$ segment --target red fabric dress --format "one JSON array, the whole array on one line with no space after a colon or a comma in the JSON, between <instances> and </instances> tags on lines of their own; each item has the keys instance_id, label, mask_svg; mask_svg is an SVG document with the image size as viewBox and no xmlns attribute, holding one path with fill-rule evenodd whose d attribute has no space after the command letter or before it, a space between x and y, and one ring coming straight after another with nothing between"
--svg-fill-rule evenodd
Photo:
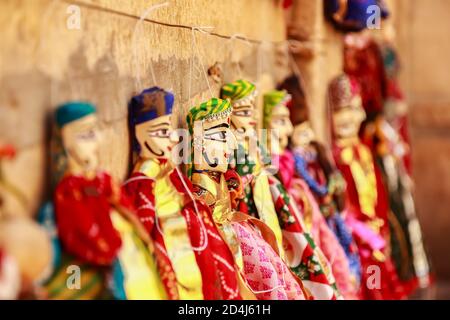
<instances>
[{"instance_id":1,"label":"red fabric dress","mask_svg":"<svg viewBox=\"0 0 450 320\"><path fill-rule=\"evenodd\" d=\"M67 252L74 255L84 262L99 266L111 266L120 248L122 243L120 235L114 227L110 216L111 208L111 198L113 197L112 180L110 176L106 173L100 172L94 178L90 180L82 176L67 175L61 180L56 189L54 201L59 236L62 243Z\"/></svg>"},{"instance_id":2,"label":"red fabric dress","mask_svg":"<svg viewBox=\"0 0 450 320\"><path fill-rule=\"evenodd\" d=\"M390 234L388 220L388 202L387 197L378 167L374 163L370 150L360 142L345 147L334 145L334 156L338 167L347 182L347 196L346 203L349 222L359 249L362 267L362 276L361 293L363 298L368 299L386 300L391 299L402 299L405 295L389 253L389 240ZM361 183L359 188L357 182L363 180L362 185L369 185L369 175L373 176L375 185L369 192L373 197L373 206L369 208L371 212L365 212L362 203ZM360 176L355 176L355 167L361 167Z\"/></svg>"},{"instance_id":3,"label":"red fabric dress","mask_svg":"<svg viewBox=\"0 0 450 320\"><path fill-rule=\"evenodd\" d=\"M187 224L189 237L193 248L201 247L205 242L205 234L207 238L207 245L202 251L195 251L195 257L202 276L202 292L205 300L237 300L241 299L239 291L233 257L231 252L214 225L209 207L198 201L194 202L201 216L197 216L193 202L187 192L177 171L173 170L170 174L170 182L177 192L184 195L184 205L181 213L186 220ZM131 201L140 219L150 234L155 244L155 254L159 270L170 299L178 299L177 294L173 290L176 279L175 272L166 251L163 236L155 224L155 206L154 180L148 179L133 179L146 176L141 173L135 173L130 180L124 187L125 192ZM186 185L192 192L192 183L183 176Z\"/></svg>"}]
</instances>

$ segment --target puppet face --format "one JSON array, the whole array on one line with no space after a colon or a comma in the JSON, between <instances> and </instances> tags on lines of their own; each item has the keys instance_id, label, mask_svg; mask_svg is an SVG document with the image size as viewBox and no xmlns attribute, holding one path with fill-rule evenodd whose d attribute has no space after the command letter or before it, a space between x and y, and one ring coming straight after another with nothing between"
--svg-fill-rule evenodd
<instances>
[{"instance_id":1,"label":"puppet face","mask_svg":"<svg viewBox=\"0 0 450 320\"><path fill-rule=\"evenodd\" d=\"M256 119L255 98L252 98L247 105L238 106L234 108L231 117L231 121L233 132L236 136L236 138L240 140L253 133L256 129L257 124Z\"/></svg>"},{"instance_id":2,"label":"puppet face","mask_svg":"<svg viewBox=\"0 0 450 320\"><path fill-rule=\"evenodd\" d=\"M196 170L205 170L225 173L228 169L229 159L234 149L238 148L235 137L230 129L230 118L224 118L211 121L197 122L197 124L203 124L199 126L197 125L194 128L194 165Z\"/></svg>"},{"instance_id":3,"label":"puppet face","mask_svg":"<svg viewBox=\"0 0 450 320\"><path fill-rule=\"evenodd\" d=\"M135 126L136 136L141 148L140 156L145 159L172 159L171 154L172 150L178 141L178 137L173 127L171 115L165 115Z\"/></svg>"},{"instance_id":4,"label":"puppet face","mask_svg":"<svg viewBox=\"0 0 450 320\"><path fill-rule=\"evenodd\" d=\"M278 151L280 154L284 152L288 145L289 139L293 132L293 127L292 123L290 119L290 114L289 110L286 106L282 105L283 106L278 106L273 109L272 114L270 121L270 128L268 128L272 130L274 136L279 142L279 149Z\"/></svg>"},{"instance_id":5,"label":"puppet face","mask_svg":"<svg viewBox=\"0 0 450 320\"><path fill-rule=\"evenodd\" d=\"M347 107L334 112L333 115L333 126L334 132L337 138L342 139L357 138L359 132L361 124L364 120L366 116L364 110L360 107Z\"/></svg>"},{"instance_id":6,"label":"puppet face","mask_svg":"<svg viewBox=\"0 0 450 320\"><path fill-rule=\"evenodd\" d=\"M73 172L76 171L93 171L97 169L99 164L99 137L100 137L97 126L98 123L96 115L92 114L66 124L61 130L64 147L68 156L69 170Z\"/></svg>"},{"instance_id":7,"label":"puppet face","mask_svg":"<svg viewBox=\"0 0 450 320\"><path fill-rule=\"evenodd\" d=\"M294 127L294 129L292 137L292 142L294 147L308 147L315 139L315 134L311 127L309 121L306 121Z\"/></svg>"}]
</instances>

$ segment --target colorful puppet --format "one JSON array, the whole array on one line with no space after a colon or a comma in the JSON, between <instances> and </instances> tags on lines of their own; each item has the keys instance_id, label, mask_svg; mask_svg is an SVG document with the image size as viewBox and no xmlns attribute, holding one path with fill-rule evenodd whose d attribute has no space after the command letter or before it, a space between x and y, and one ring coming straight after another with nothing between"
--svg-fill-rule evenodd
<instances>
[{"instance_id":1,"label":"colorful puppet","mask_svg":"<svg viewBox=\"0 0 450 320\"><path fill-rule=\"evenodd\" d=\"M391 206L397 206L393 210L403 231L408 248L406 257L410 257L410 266L413 265L413 272L420 287L427 287L430 281L430 264L423 244L421 228L415 210L415 205L413 197L411 151L407 112L407 105L398 81L399 63L396 51L391 44L385 43L381 48L384 64L386 79L386 98L384 104L384 116L379 124L378 129L384 138L384 148L379 148L378 151L384 153L383 166L390 195ZM397 264L402 279L410 278L408 271L402 272L402 266Z\"/></svg>"},{"instance_id":2,"label":"colorful puppet","mask_svg":"<svg viewBox=\"0 0 450 320\"><path fill-rule=\"evenodd\" d=\"M388 218L391 230L391 255L397 268L399 276L408 292L415 290L418 279L423 287L426 283L429 271L429 266L422 242L422 237L415 210L410 181L411 166L409 146L404 138L409 139L407 131L406 106L395 78L398 71L398 62L394 53L391 49L383 55L382 48L373 39L367 39L359 46L354 43L361 37L347 35L345 49L345 71L362 87L363 107L370 116L360 131L361 138L371 149L374 158L381 171L385 187L388 192L390 209Z\"/></svg>"},{"instance_id":3,"label":"colorful puppet","mask_svg":"<svg viewBox=\"0 0 450 320\"><path fill-rule=\"evenodd\" d=\"M232 300L241 299L233 255L219 233L213 221L210 208L193 197L192 184L175 165L172 152L179 140L178 135L172 123L172 110L175 97L170 93L154 86L133 98L129 107L130 128L133 148L137 155L132 177L124 184L124 190L131 200L138 216L154 242L154 250L159 272L169 299L196 299Z\"/></svg>"},{"instance_id":4,"label":"colorful puppet","mask_svg":"<svg viewBox=\"0 0 450 320\"><path fill-rule=\"evenodd\" d=\"M325 15L330 22L334 25L336 29L347 32L350 31L360 31L364 29L369 28L373 25L376 26L376 23L383 19L387 18L389 15L388 9L384 1L385 0L325 0L324 3Z\"/></svg>"},{"instance_id":5,"label":"colorful puppet","mask_svg":"<svg viewBox=\"0 0 450 320\"><path fill-rule=\"evenodd\" d=\"M276 300L297 299L306 299L301 281L294 276L278 254L278 248L275 236L269 227L259 220L232 209L243 195L243 189L241 179L236 172L228 169L228 163L232 150L236 148L235 138L230 129L230 119L232 111L232 107L229 101L214 98L193 108L188 112L187 121L189 129L192 136L191 143L192 148L191 161L188 170L189 175L193 183L196 196L203 200L213 210L213 218L215 223L234 254L235 261L239 268L242 279L258 299L272 299Z\"/></svg>"},{"instance_id":6,"label":"colorful puppet","mask_svg":"<svg viewBox=\"0 0 450 320\"><path fill-rule=\"evenodd\" d=\"M362 284L361 288L363 297L367 299L398 299L404 297L404 289L399 281L396 270L389 255L389 245L390 233L388 219L389 208L386 194L379 170L375 163L370 151L360 140L358 134L360 126L365 117L358 85L347 76L343 75L333 80L329 89L329 97L331 110L332 130L334 153L335 160L347 183L347 209L348 219L358 246L362 265ZM377 287L370 283L372 270L378 270Z\"/></svg>"},{"instance_id":7,"label":"colorful puppet","mask_svg":"<svg viewBox=\"0 0 450 320\"><path fill-rule=\"evenodd\" d=\"M398 54L394 46L389 42L385 42L381 47L381 51L383 59L384 68L386 79L386 97L383 110L385 118L394 129L400 137L404 144L404 153L402 158L406 169L409 175L412 175L411 153L410 146L411 146L408 122L408 107L399 83L399 73L401 68Z\"/></svg>"},{"instance_id":8,"label":"colorful puppet","mask_svg":"<svg viewBox=\"0 0 450 320\"><path fill-rule=\"evenodd\" d=\"M260 219L270 227L276 236L277 242L281 257L284 257L284 251L282 241L282 234L277 215L271 196L268 174L264 166L264 152L258 142L256 130L257 123L256 118L256 103L257 91L255 85L245 80L239 80L222 86L221 97L231 102L233 109L231 116L231 129L237 140L237 148L232 159L231 168L237 172L241 177L244 183L244 189L245 195L244 199L240 200L236 209L252 216Z\"/></svg>"},{"instance_id":9,"label":"colorful puppet","mask_svg":"<svg viewBox=\"0 0 450 320\"><path fill-rule=\"evenodd\" d=\"M60 264L46 286L49 298L60 299L80 299L109 298L114 297L118 299L150 299L163 298L151 292L159 278L152 273L152 261L149 249L151 242L145 231L143 226L128 208L128 204L121 191L119 186L115 184L109 174L99 170L99 147L100 139L95 107L88 103L74 102L59 107L56 112L56 121L66 159L65 175L59 182L56 188L54 198L55 218L58 236L64 256L60 259ZM71 272L78 272L69 268L74 265L79 267L80 280L72 285L79 286L77 291L67 287L66 282Z\"/></svg>"},{"instance_id":10,"label":"colorful puppet","mask_svg":"<svg viewBox=\"0 0 450 320\"><path fill-rule=\"evenodd\" d=\"M312 236L315 253L321 260L324 275L338 294L342 293L347 298L352 299L356 298L355 291L351 287L350 271L345 254L337 239L330 229L321 213L317 203L305 182L295 177L294 155L287 149L290 137L293 131L289 108L292 102L291 97L286 91L270 91L264 97L264 122L265 128L270 130L270 143L274 163L279 165L277 177L280 180L271 179L274 200L279 201L280 188L284 191L290 199L294 220L289 223L281 223L285 228L286 234L292 232L303 233ZM299 246L295 243L290 243L292 247Z\"/></svg>"},{"instance_id":11,"label":"colorful puppet","mask_svg":"<svg viewBox=\"0 0 450 320\"><path fill-rule=\"evenodd\" d=\"M287 90L292 97L292 103L290 115L294 128L291 140L291 146L294 157L296 174L307 184L309 189L313 194L319 205L321 212L326 219L329 227L334 233L345 252L349 265L352 278L352 284L354 288L359 287L361 274L361 267L356 245L349 229L344 221L345 217L345 194L346 188L345 181L341 174L337 169L333 160L329 157L324 145L317 141L316 137L309 120L309 112L304 90L297 76L293 75L285 80L278 88Z\"/></svg>"}]
</instances>

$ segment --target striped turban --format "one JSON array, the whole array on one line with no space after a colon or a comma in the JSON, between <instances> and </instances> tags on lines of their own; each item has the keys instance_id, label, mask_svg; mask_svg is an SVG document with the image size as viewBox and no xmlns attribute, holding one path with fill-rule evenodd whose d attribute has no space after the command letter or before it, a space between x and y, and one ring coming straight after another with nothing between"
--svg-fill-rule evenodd
<instances>
[{"instance_id":1,"label":"striped turban","mask_svg":"<svg viewBox=\"0 0 450 320\"><path fill-rule=\"evenodd\" d=\"M192 108L189 112L186 118L189 130L192 135L194 126L195 121L212 121L221 118L225 118L229 117L232 111L232 107L229 101L216 98L212 98L212 99L199 105Z\"/></svg>"},{"instance_id":2,"label":"striped turban","mask_svg":"<svg viewBox=\"0 0 450 320\"><path fill-rule=\"evenodd\" d=\"M237 81L224 85L221 90L221 98L225 100L229 100L233 105L234 107L248 103L249 99L256 97L257 93L256 86L250 82L246 80L237 80Z\"/></svg>"},{"instance_id":3,"label":"striped turban","mask_svg":"<svg viewBox=\"0 0 450 320\"><path fill-rule=\"evenodd\" d=\"M269 128L269 126L274 108L283 105L287 105L288 102L291 101L291 97L286 91L282 91L275 90L267 92L264 96L264 120L263 118L264 124L264 128Z\"/></svg>"}]
</instances>

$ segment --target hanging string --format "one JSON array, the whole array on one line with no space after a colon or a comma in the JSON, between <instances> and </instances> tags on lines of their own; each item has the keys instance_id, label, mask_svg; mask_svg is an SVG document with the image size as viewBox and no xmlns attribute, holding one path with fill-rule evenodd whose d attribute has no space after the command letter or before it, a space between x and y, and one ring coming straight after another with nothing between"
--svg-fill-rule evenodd
<instances>
[{"instance_id":1,"label":"hanging string","mask_svg":"<svg viewBox=\"0 0 450 320\"><path fill-rule=\"evenodd\" d=\"M269 46L274 44L272 43L264 40L263 42L262 40L258 48L257 57L257 79L259 82L261 75L262 75L265 63L265 57L264 59L265 49Z\"/></svg>"},{"instance_id":2,"label":"hanging string","mask_svg":"<svg viewBox=\"0 0 450 320\"><path fill-rule=\"evenodd\" d=\"M214 28L210 26L194 26L191 30L191 52L192 56L190 64L190 68L189 81L188 91L189 99L193 98L192 97L192 89L193 73L194 61L194 57L197 56L200 62L202 68L202 72L205 78L211 97L215 96L214 95L208 78L208 74L203 62L203 60L198 47L196 38L195 33L196 30L204 34L210 34L205 30L210 30Z\"/></svg>"},{"instance_id":3,"label":"hanging string","mask_svg":"<svg viewBox=\"0 0 450 320\"><path fill-rule=\"evenodd\" d=\"M133 64L135 75L135 88L137 93L143 88L140 74L138 65L138 61L137 42L140 37L142 30L141 26L144 20L154 11L160 8L169 6L169 2L165 2L163 3L154 5L145 10L140 17L138 22L136 23L132 37L133 59ZM154 69L152 63L150 63L150 68L153 84L156 85L157 83L155 74Z\"/></svg>"},{"instance_id":4,"label":"hanging string","mask_svg":"<svg viewBox=\"0 0 450 320\"><path fill-rule=\"evenodd\" d=\"M231 55L234 48L233 44L235 43L235 40L240 40L244 42L248 47L252 48L254 46L253 45L244 34L236 33L231 36L228 40L226 44L228 45L227 55L227 59L230 59L231 62ZM242 78L242 70L239 62L237 62L237 65L239 78Z\"/></svg>"},{"instance_id":5,"label":"hanging string","mask_svg":"<svg viewBox=\"0 0 450 320\"><path fill-rule=\"evenodd\" d=\"M308 92L305 80L304 79L302 73L299 68L297 64L294 56L290 48L290 46L293 40L287 40L286 43L288 45L288 49L289 63L296 77L298 78L300 87L299 89L304 92L305 98L306 99L308 108L310 108L311 103Z\"/></svg>"},{"instance_id":6,"label":"hanging string","mask_svg":"<svg viewBox=\"0 0 450 320\"><path fill-rule=\"evenodd\" d=\"M304 89L303 90L307 104L309 110L311 106L310 96L309 96L305 80L296 62L292 50L289 48L293 41L298 42L295 40L287 40L289 57L290 63L293 71L299 80L300 90ZM326 95L326 117L327 127L331 128L332 124L332 119L330 109L330 98L328 92ZM332 145L332 135L330 128L326 131L326 141L327 145ZM326 148L329 161L336 167L335 161L330 148Z\"/></svg>"}]
</instances>

